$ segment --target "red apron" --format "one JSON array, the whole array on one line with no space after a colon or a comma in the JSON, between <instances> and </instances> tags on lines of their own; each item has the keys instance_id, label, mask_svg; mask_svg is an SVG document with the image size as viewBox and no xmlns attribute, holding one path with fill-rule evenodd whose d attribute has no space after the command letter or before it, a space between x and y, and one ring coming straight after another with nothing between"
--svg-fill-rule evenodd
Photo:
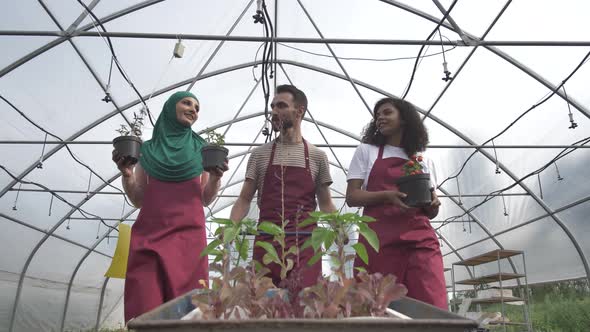
<instances>
[{"instance_id":1,"label":"red apron","mask_svg":"<svg viewBox=\"0 0 590 332\"><path fill-rule=\"evenodd\" d=\"M260 210L259 221L269 221L281 226L283 200L281 198L284 187L284 218L290 222L286 227L286 251L293 245L301 246L315 226L311 225L301 229L296 228L296 224L306 219L312 211L316 210L316 196L315 183L311 174L307 142L304 139L305 168L273 165L276 143L274 143L266 172L259 206ZM301 287L306 287L316 284L319 276L321 276L321 260L310 267L307 263L313 255L313 251L311 247L299 253L299 260L294 256L287 256L293 259L295 263L293 271L298 270L301 274ZM275 285L279 286L280 280L280 265L272 263L267 266L271 271L270 275ZM255 246L252 258L262 263L262 258L266 252L263 248ZM271 242L273 237L269 235L261 235L256 237L255 241L262 241ZM274 244L275 248L279 250L278 244Z\"/></svg>"},{"instance_id":2,"label":"red apron","mask_svg":"<svg viewBox=\"0 0 590 332\"><path fill-rule=\"evenodd\" d=\"M442 257L438 240L428 218L421 210L413 209L403 214L399 208L391 204L382 204L364 207L364 214L373 217L378 221L368 224L377 234L380 242L380 249L377 254L361 236L358 240L367 247L369 262L368 267L357 257L354 265L365 267L369 273L379 272L383 274L392 274L396 276L398 281L407 287L409 297L434 305L442 309L448 310ZM395 180L402 176L402 166L407 160L395 157L382 159L384 146L381 146L376 160L369 176L366 191L374 191L398 190Z\"/></svg>"},{"instance_id":3,"label":"red apron","mask_svg":"<svg viewBox=\"0 0 590 332\"><path fill-rule=\"evenodd\" d=\"M201 252L206 246L205 216L202 207L200 177L181 182L164 182L148 176L148 183L145 189L142 207L138 217L132 228L124 295L125 322L200 286L199 279L208 280L208 259L199 257Z\"/></svg>"}]
</instances>

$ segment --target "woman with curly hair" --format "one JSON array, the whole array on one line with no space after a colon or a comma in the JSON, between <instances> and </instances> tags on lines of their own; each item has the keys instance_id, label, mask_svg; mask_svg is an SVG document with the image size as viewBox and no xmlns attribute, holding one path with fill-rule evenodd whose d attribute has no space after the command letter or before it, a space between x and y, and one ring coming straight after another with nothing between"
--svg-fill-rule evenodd
<instances>
[{"instance_id":1,"label":"woman with curly hair","mask_svg":"<svg viewBox=\"0 0 590 332\"><path fill-rule=\"evenodd\" d=\"M429 220L437 216L440 203L433 184L431 189L432 203L428 206L421 208L411 208L404 203L405 194L398 191L396 180L404 175L402 167L412 157L423 160L425 173L431 173L431 179L434 179L432 164L421 157L415 157L416 153L424 151L428 143L428 133L415 108L411 103L397 98L383 98L377 102L374 108L374 118L364 131L362 143L355 152L349 168L346 199L349 206L364 207L364 214L373 217L376 221L368 225L377 233L380 243L380 253L368 250L369 265L364 264L357 256L354 267L363 267L370 273L394 274L398 281L408 288L408 296L444 309L448 309L442 259L438 240ZM358 241L366 245L366 241L361 237Z\"/></svg>"}]
</instances>

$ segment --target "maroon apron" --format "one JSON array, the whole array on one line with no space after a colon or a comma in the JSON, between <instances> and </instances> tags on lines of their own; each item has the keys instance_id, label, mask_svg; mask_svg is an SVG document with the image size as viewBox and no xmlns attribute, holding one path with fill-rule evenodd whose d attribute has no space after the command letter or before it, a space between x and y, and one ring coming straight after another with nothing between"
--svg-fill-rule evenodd
<instances>
[{"instance_id":1,"label":"maroon apron","mask_svg":"<svg viewBox=\"0 0 590 332\"><path fill-rule=\"evenodd\" d=\"M208 257L199 257L201 252L206 246L205 220L201 198L200 176L181 182L164 182L148 176L148 183L145 189L142 207L138 217L132 228L124 294L125 316L126 322L162 304L196 288L200 288L199 279L208 280Z\"/></svg>"},{"instance_id":2,"label":"maroon apron","mask_svg":"<svg viewBox=\"0 0 590 332\"><path fill-rule=\"evenodd\" d=\"M310 237L310 233L316 226L312 225L300 229L296 227L297 223L301 222L307 218L311 212L316 210L316 196L315 183L311 174L307 142L303 139L305 158L305 168L276 165L273 165L276 143L273 143L272 150L265 176L259 206L260 210L259 221L269 221L281 226L283 201L281 199L283 187L284 189L284 218L290 222L285 228L286 236L286 250L295 245L301 246L305 240ZM307 263L315 253L311 247L299 253L299 260L295 255L287 256L295 261L293 271L301 272L301 287L306 287L316 284L318 279L321 275L321 260L309 267ZM278 287L280 282L280 265L272 263L267 266L271 271L269 276L273 279L273 283ZM253 259L261 263L263 257L266 252L263 248L255 246L253 253ZM273 237L269 235L258 235L254 241L262 241L271 242ZM278 244L273 243L275 249L279 250Z\"/></svg>"},{"instance_id":3,"label":"maroon apron","mask_svg":"<svg viewBox=\"0 0 590 332\"><path fill-rule=\"evenodd\" d=\"M368 267L357 257L355 261L355 266L362 266L370 273L394 274L398 282L404 284L408 290L407 296L436 306L442 309L448 310L442 257L438 240L427 216L419 209L412 209L405 213L390 203L364 207L364 214L373 217L378 221L368 224L377 234L380 242L380 249L378 253L369 246L364 238L360 237L359 241L367 247L369 262ZM377 191L398 190L395 181L403 175L402 166L407 160L395 157L382 159L384 146L381 146L376 160L369 176L366 191Z\"/></svg>"}]
</instances>

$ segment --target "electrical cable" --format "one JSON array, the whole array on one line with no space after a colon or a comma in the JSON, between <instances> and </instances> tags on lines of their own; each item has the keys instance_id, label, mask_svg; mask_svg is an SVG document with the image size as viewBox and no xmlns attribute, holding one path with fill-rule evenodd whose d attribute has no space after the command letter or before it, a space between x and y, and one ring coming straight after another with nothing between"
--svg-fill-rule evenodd
<instances>
[{"instance_id":1,"label":"electrical cable","mask_svg":"<svg viewBox=\"0 0 590 332\"><path fill-rule=\"evenodd\" d=\"M402 60L413 60L417 57L410 57L388 58L374 58L352 57L343 57L339 56L335 57L330 54L325 54L313 52L282 43L278 43L279 45L301 52L316 56L332 58L336 58L340 60L361 61L386 62L390 62ZM443 52L435 52L437 53L428 54L421 56L423 58L430 57L442 54L444 52L448 52L453 50L458 47L454 45L449 49L445 50L443 47ZM447 37L443 36L444 38L449 39Z\"/></svg>"},{"instance_id":2,"label":"electrical cable","mask_svg":"<svg viewBox=\"0 0 590 332\"><path fill-rule=\"evenodd\" d=\"M116 66L122 76L130 86L137 95L143 105L144 106L151 124L155 126L151 113L144 99L135 86L120 64L116 55L113 45L109 36L102 36L101 37L105 38L106 37L106 41L113 58ZM107 31L103 24L87 5L82 2L82 0L76 0L88 13L91 17L93 21L93 26L96 22L100 27L106 33ZM101 31L95 26L96 29L100 36L100 32Z\"/></svg>"},{"instance_id":3,"label":"electrical cable","mask_svg":"<svg viewBox=\"0 0 590 332\"><path fill-rule=\"evenodd\" d=\"M485 198L479 203L466 210L463 214L447 218L442 224L435 229L437 231L449 223L454 221L472 212L476 209L495 197L499 196L506 191L511 189L519 184L523 181L532 176L540 174L543 171L562 158L579 149L579 147L571 147L564 149L560 152L552 159L541 167L536 170L529 173L516 181L510 185L502 189L494 191L485 196ZM577 145L582 146L590 143L590 136L583 139L575 142L570 145Z\"/></svg>"},{"instance_id":4,"label":"electrical cable","mask_svg":"<svg viewBox=\"0 0 590 332\"><path fill-rule=\"evenodd\" d=\"M106 226L110 228L119 231L114 227L109 225L99 216L86 211L81 208L76 206L68 201L64 198L47 187L41 184L34 182L30 181L26 181L18 178L13 174L4 166L0 164L0 168L3 170L14 180L22 184L34 185L50 193L55 197L69 206L81 213L84 218L88 218L88 216L93 216L91 217L97 218Z\"/></svg>"},{"instance_id":5,"label":"electrical cable","mask_svg":"<svg viewBox=\"0 0 590 332\"><path fill-rule=\"evenodd\" d=\"M33 121L2 95L0 95L0 99L1 99L5 102L22 117L34 126L46 134L51 136L59 140L59 141L63 141L63 139L45 129L41 126ZM76 162L84 167L97 177L104 183L108 186L116 190L121 193L125 193L122 190L114 186L107 181L96 172L89 166L77 158L73 153L68 145L64 143L66 149L70 155ZM125 201L129 206L133 206L127 199L124 194Z\"/></svg>"},{"instance_id":6,"label":"electrical cable","mask_svg":"<svg viewBox=\"0 0 590 332\"><path fill-rule=\"evenodd\" d=\"M582 60L568 76L556 87L549 92L538 102L529 108L521 114L505 128L497 134L491 138L485 141L482 145L485 145L503 134L509 129L517 123L517 122L534 109L548 101L551 97L555 95L558 90L561 89L564 84L582 67L587 59L590 58L590 52L588 52ZM458 177L462 172L471 158L482 148L476 148L465 161L462 165L460 169L457 174L448 177L437 186L440 187L447 181L454 178Z\"/></svg>"},{"instance_id":7,"label":"electrical cable","mask_svg":"<svg viewBox=\"0 0 590 332\"><path fill-rule=\"evenodd\" d=\"M420 49L417 56L412 72L410 79L403 94L401 99L405 99L411 88L412 84L414 80L418 65L419 59L421 59L421 55L425 47L425 44L423 44ZM442 18L438 23L434 30L432 31L426 39L428 41L433 37L443 23L447 18L454 7L459 0L454 0L453 2Z\"/></svg>"}]
</instances>

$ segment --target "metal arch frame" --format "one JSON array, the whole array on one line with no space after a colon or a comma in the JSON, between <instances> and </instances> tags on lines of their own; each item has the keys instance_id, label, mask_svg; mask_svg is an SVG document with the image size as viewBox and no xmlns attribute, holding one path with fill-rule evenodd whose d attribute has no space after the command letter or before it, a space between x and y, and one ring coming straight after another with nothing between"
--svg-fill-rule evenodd
<instances>
[{"instance_id":1,"label":"metal arch frame","mask_svg":"<svg viewBox=\"0 0 590 332\"><path fill-rule=\"evenodd\" d=\"M70 38L66 38L72 43L72 45L76 50L76 51L82 59L95 78L98 82L101 87L104 91L104 87L90 67L89 68L88 64L75 46L72 42ZM576 247L576 249L580 250L579 249L579 247L578 247L576 242L574 241L576 240L571 237L571 233L567 235L570 236L570 240L573 240ZM64 315L62 321L62 327L65 320L66 313L66 309L65 311L64 309ZM588 117L588 113L584 112L574 105L577 109L583 113ZM12 329L14 317L14 312L13 314L11 324L11 329ZM79 267L79 266L75 268L74 274L75 275ZM350 77L347 77L351 82L353 85L354 87L354 84ZM586 270L588 275L587 263L586 265L585 263ZM565 97L561 95L558 91L558 95L559 95L563 98ZM560 226L564 227L565 225L560 224ZM68 298L69 296L69 290L71 289L68 289ZM582 257L583 261L585 261L584 257ZM66 308L67 310L67 300L66 302ZM16 304L15 302L15 308L13 309L16 309ZM567 232L565 233L569 233L568 231L564 229ZM60 26L60 28L63 32L63 30ZM511 62L511 61L507 59L507 61ZM512 64L516 66L516 64L512 63ZM195 83L191 83L191 87L193 84ZM527 190L528 192L528 188L524 188ZM535 198L537 201L539 200L535 197ZM556 220L554 221L558 222L558 224L560 223ZM445 239L445 241L448 245L448 243ZM122 111L118 110L120 111L122 115ZM541 204L541 202L537 202L540 204ZM106 280L105 282L105 287L106 285ZM348 76L346 73L345 71L346 76ZM550 87L546 85L547 84L544 84L548 87ZM524 68L520 68L521 70ZM496 241L495 237L494 240L495 241ZM83 260L79 263L81 264L81 263ZM70 285L71 287L71 283L70 281ZM99 307L99 311L100 313L100 309ZM42 3L41 1L38 2ZM343 70L345 69L343 68L342 68ZM116 104L115 107L117 107ZM434 107L434 106L435 105L431 106ZM125 120L127 120L126 117ZM543 206L544 208L546 207L544 206ZM554 217L553 214L552 217ZM89 251L88 255L90 253ZM539 81L538 78L537 80ZM355 89L356 91L356 86ZM534 78L536 78L535 76ZM541 83L543 83L542 81ZM574 104L573 102L572 104ZM552 213L551 211L550 213ZM51 14L50 15L51 17ZM526 70L525 71L526 73ZM528 75L528 72L527 73ZM361 97L362 99L362 96ZM435 103L436 105L436 102Z\"/></svg>"},{"instance_id":2,"label":"metal arch frame","mask_svg":"<svg viewBox=\"0 0 590 332\"><path fill-rule=\"evenodd\" d=\"M325 69L319 68L312 66L291 61L280 60L282 61L276 61L284 64L288 64L304 68L326 74L337 78L346 79L339 74L338 74ZM252 64L251 63L230 67L216 73L208 75L204 75L203 78L212 76L238 69L247 67ZM452 132L466 141L472 143L462 135L455 130L454 129L450 130L451 127L437 118L431 115L431 118ZM386 95L393 96L380 89L363 82L356 80L355 79L355 83L379 93ZM183 82L180 82L160 90L157 94L160 94L170 90L179 85L183 85ZM348 136L351 133L347 133L340 130L336 130ZM489 154L487 154L488 159L493 160ZM424 114L424 110L420 109L419 111ZM479 151L485 155L486 155L485 151ZM502 164L502 169L506 170L504 166ZM250 118L253 116L249 116ZM530 189L528 192L530 193Z\"/></svg>"},{"instance_id":3,"label":"metal arch frame","mask_svg":"<svg viewBox=\"0 0 590 332\"><path fill-rule=\"evenodd\" d=\"M290 61L280 61L280 62L297 66L311 70L317 71L326 74L339 78L344 79L340 74L335 73L328 70L317 68L309 65L301 64ZM454 129L434 116L430 117L439 123L459 137L463 138L467 142L471 141L465 137ZM354 81L364 87L383 94L386 95L391 95L381 90L363 82ZM220 72L227 72L233 70L241 66L235 66L233 67L227 68ZM479 151L488 157L488 159L493 160L492 156L484 152L486 151ZM583 252L580 251L579 245L577 245L577 249L584 262ZM502 165L500 167L506 171L505 167ZM163 89L160 91L167 91L167 89ZM572 242L576 241L574 237ZM424 111L420 109L421 112L424 113ZM526 191L530 193L530 189ZM578 242L575 242L575 247ZM509 174L513 177L512 173ZM168 87L171 89L174 87ZM12 309L16 309L16 305L15 307ZM14 319L14 314L12 318ZM21 285L22 288L22 282Z\"/></svg>"},{"instance_id":4,"label":"metal arch frame","mask_svg":"<svg viewBox=\"0 0 590 332\"><path fill-rule=\"evenodd\" d=\"M207 34L183 34L182 38L186 40L218 41L222 40L240 42L269 42L311 44L323 44L328 43L332 44L375 45L434 45L472 47L477 45L484 46L514 46L529 47L533 46L552 47L586 47L590 46L590 41L567 41L545 40L536 41L528 40L524 41L498 40L488 41L476 40L472 40L468 43L458 40L452 41L446 40L442 41L415 39L364 39L360 38L354 39L348 38L315 38L281 37L235 36L230 36ZM176 40L179 36L171 33L141 32L115 32L75 31L72 33L65 33L60 31L36 30L0 30L0 36L34 36L41 37L45 36L62 37L103 37L120 38L143 39L161 39Z\"/></svg>"},{"instance_id":5,"label":"metal arch frame","mask_svg":"<svg viewBox=\"0 0 590 332\"><path fill-rule=\"evenodd\" d=\"M340 60L336 55L329 43L325 43L325 47L326 46L347 79L351 84L353 88L371 115L372 117L373 113L372 110L353 81L343 65ZM301 1L302 0L296 0L306 16L322 40L326 40L324 36ZM283 72L285 73L283 68Z\"/></svg>"},{"instance_id":6,"label":"metal arch frame","mask_svg":"<svg viewBox=\"0 0 590 332\"><path fill-rule=\"evenodd\" d=\"M71 38L71 36L64 36L56 39L48 43L17 60L11 64L0 70L0 78L1 78L15 69L27 62ZM147 7L158 3L165 0L148 0L121 10L106 16L99 21L105 23ZM91 23L84 26L76 31L88 31L95 26Z\"/></svg>"},{"instance_id":7,"label":"metal arch frame","mask_svg":"<svg viewBox=\"0 0 590 332\"><path fill-rule=\"evenodd\" d=\"M458 260L464 260L462 256L446 238L445 236L440 233L440 232L435 230L436 234L439 235L442 240L448 245L451 250L447 255L453 253L460 259ZM474 277L473 271L470 270L468 266L464 266L468 273L471 279L472 278Z\"/></svg>"},{"instance_id":8,"label":"metal arch frame","mask_svg":"<svg viewBox=\"0 0 590 332\"><path fill-rule=\"evenodd\" d=\"M576 249L585 268L588 279L590 283L590 267L585 255L578 242L569 229L560 219L560 218L553 214L550 208L527 186L521 183L520 186L547 212L562 229L566 234ZM429 117L436 122L464 141L469 144L475 144L471 139L464 135L454 128L434 115L430 114ZM339 74L326 69L320 68L305 64L288 63L308 69L316 71L345 80L346 79ZM394 95L375 87L361 81L355 80L356 84L364 87L386 96L395 97ZM503 170L512 180L517 180L517 177L505 166L501 163L498 163L499 168ZM482 150L477 151L489 160L495 163L495 159L489 152ZM422 114L426 114L426 111L418 107L415 108Z\"/></svg>"},{"instance_id":9,"label":"metal arch frame","mask_svg":"<svg viewBox=\"0 0 590 332\"><path fill-rule=\"evenodd\" d=\"M508 0L492 22L481 37L480 40L483 40L489 33L504 13L508 7L512 2L512 0ZM477 49L478 49L479 45L476 45L469 53L455 72L454 77L455 78L460 74ZM453 82L454 79L447 82L437 98L430 107L427 114L428 115L434 108L442 98ZM469 39L471 37L466 36L464 32L460 29L454 20L450 17L448 17L448 21L452 26L456 33L460 34L463 40ZM442 13L443 9L442 4L437 0L433 0L438 8Z\"/></svg>"},{"instance_id":10,"label":"metal arch frame","mask_svg":"<svg viewBox=\"0 0 590 332\"><path fill-rule=\"evenodd\" d=\"M581 199L568 204L554 210L553 213L547 213L543 215L532 218L526 221L490 235L487 237L463 246L457 249L462 250L470 247L474 245L503 234L528 225L537 221L539 221L551 216L554 214L560 213L565 211L576 206L590 201L590 195L589 195Z\"/></svg>"},{"instance_id":11,"label":"metal arch frame","mask_svg":"<svg viewBox=\"0 0 590 332\"><path fill-rule=\"evenodd\" d=\"M590 145L569 144L555 145L513 145L486 145L446 144L440 145L435 144L427 146L427 149L512 149L543 149L547 150L554 149L590 149ZM0 145L55 145L59 144L74 145L111 145L112 141L107 140L61 141L27 140L0 140ZM358 144L342 144L338 143L334 144L318 143L314 143L317 147L334 148L356 148ZM250 146L259 146L265 143L226 142L223 145L232 147L233 146L239 147ZM38 190L22 188L18 189L10 188L9 191L18 191L25 192L29 191L38 192L47 192L47 190ZM324 127L328 128L329 124L324 123ZM61 190L52 190L58 194ZM304 121L311 121L308 118L304 118ZM509 195L505 193L504 195Z\"/></svg>"},{"instance_id":12,"label":"metal arch frame","mask_svg":"<svg viewBox=\"0 0 590 332\"><path fill-rule=\"evenodd\" d=\"M553 91L557 88L552 84L547 80L530 68L519 62L494 46L482 44L484 45L480 45L519 69L529 76L549 89ZM388 4L423 18L434 23L438 23L439 19L431 15L413 7L399 2L396 0L378 0L384 3ZM590 110L589 110L570 96L566 97L560 90L556 90L556 94L569 103L581 113L590 119ZM474 35L462 30L461 32L472 40L481 42L481 39ZM453 26L446 22L441 25L450 30L458 33Z\"/></svg>"},{"instance_id":13,"label":"metal arch frame","mask_svg":"<svg viewBox=\"0 0 590 332\"><path fill-rule=\"evenodd\" d=\"M12 332L14 328L14 324L16 316L16 313L22 290L25 275L32 260L36 254L39 249L45 242L75 211L82 206L92 198L96 194L89 194L88 199L84 199L77 204L76 208L72 208L60 221L55 224L37 244L31 252L28 257L24 265L19 277L19 281L10 319L9 332ZM106 183L102 183L95 191L99 191L105 187L110 183L119 177L119 175L117 175L109 179Z\"/></svg>"},{"instance_id":14,"label":"metal arch frame","mask_svg":"<svg viewBox=\"0 0 590 332\"><path fill-rule=\"evenodd\" d=\"M97 317L95 327L95 331L99 331L100 323L100 319L102 312L102 308L104 301L105 294L107 285L110 279L110 277L105 277L101 291L99 303L97 313Z\"/></svg>"},{"instance_id":15,"label":"metal arch frame","mask_svg":"<svg viewBox=\"0 0 590 332\"><path fill-rule=\"evenodd\" d=\"M100 255L104 256L108 258L112 258L112 256L97 250L94 250L89 247L82 244L56 234L50 233L42 229L13 217L3 214L5 213L0 213L0 217L18 224L25 227L29 228L44 234L58 239L79 247L83 249L91 250L96 253Z\"/></svg>"},{"instance_id":16,"label":"metal arch frame","mask_svg":"<svg viewBox=\"0 0 590 332\"><path fill-rule=\"evenodd\" d=\"M558 92L558 94L559 94L559 93ZM562 97L563 99L563 96ZM447 127L447 129L448 129L448 128Z\"/></svg>"},{"instance_id":17,"label":"metal arch frame","mask_svg":"<svg viewBox=\"0 0 590 332\"><path fill-rule=\"evenodd\" d=\"M107 93L106 85L103 84L98 75L94 69L83 55L71 38L68 41L78 56L92 75L95 80L98 84L104 93ZM60 30L60 31L65 32L65 31L57 19L42 0L38 0L38 2L43 8L54 23ZM115 108L131 128L131 121L123 114L114 98L113 99L111 95L112 103ZM101 0L95 0L93 3L94 4Z\"/></svg>"},{"instance_id":18,"label":"metal arch frame","mask_svg":"<svg viewBox=\"0 0 590 332\"><path fill-rule=\"evenodd\" d=\"M75 30L84 19L88 16L88 12L86 10L82 10L82 12L74 22L70 25L66 31L67 32L71 32ZM94 8L101 0L94 0L89 4L86 6L90 9L88 10L93 10ZM41 0L38 1L41 2Z\"/></svg>"},{"instance_id":19,"label":"metal arch frame","mask_svg":"<svg viewBox=\"0 0 590 332\"><path fill-rule=\"evenodd\" d=\"M581 105L571 98L567 97L563 94L552 84L531 69L525 66L494 46L488 46L484 45L485 48L502 58L521 70L558 95L577 109L581 113L590 119L590 112ZM519 184L551 217L566 234L574 246L579 255L586 272L586 278L590 283L590 267L587 259L577 240L565 224L544 201L528 188L524 183ZM381 1L405 10L426 19L437 23L438 21L433 16L406 5L401 4L394 0L381 0ZM499 166L514 180L518 179L514 174L500 163ZM493 162L493 158L487 151L477 150ZM481 41L481 39L464 31L460 32L477 41ZM448 84L430 109L430 112L438 101L447 90ZM451 24L445 23L443 26L458 33ZM497 18L493 22L492 26L505 11L506 7L505 5ZM430 118L434 120L436 118L429 113ZM489 33L489 28L485 34Z\"/></svg>"},{"instance_id":20,"label":"metal arch frame","mask_svg":"<svg viewBox=\"0 0 590 332\"><path fill-rule=\"evenodd\" d=\"M111 118L119 113L119 110L114 110L73 134L73 135L66 139L66 141L71 141L83 135L87 132ZM230 67L215 71L203 75L198 79L200 80L226 73L236 70L246 68L262 61L257 62L253 62ZM13 180L0 191L0 198L11 188L23 178L36 168L39 161L36 161L26 168L25 171L17 176L18 181L17 180ZM156 96L189 83L191 79L188 79L159 90L152 95ZM45 161L46 160L66 145L64 144L56 146L45 154L44 155L41 161ZM136 100L119 108L121 113L132 107L140 103L140 100L136 99ZM143 96L144 99L149 96Z\"/></svg>"},{"instance_id":21,"label":"metal arch frame","mask_svg":"<svg viewBox=\"0 0 590 332\"><path fill-rule=\"evenodd\" d=\"M500 242L500 241L496 239L485 225L480 221L478 217L473 214L473 213L468 211L463 205L459 204L459 201L454 197L448 197L451 201L467 214L488 236L488 239L490 239L502 250L504 250L504 246ZM517 273L517 270L512 258L508 258L508 260L514 273ZM444 194L449 196L450 194L448 191L441 187L437 189L439 189ZM521 281L517 278L517 282L520 286ZM437 231L439 234L441 233Z\"/></svg>"},{"instance_id":22,"label":"metal arch frame","mask_svg":"<svg viewBox=\"0 0 590 332\"><path fill-rule=\"evenodd\" d=\"M225 42L226 41L220 41L220 42L210 56L201 69L198 73L190 83L186 91L190 91L196 83L206 69L217 54ZM226 36L229 36L242 19L245 14L251 6L254 0L250 0L244 9L236 20L230 28L226 34Z\"/></svg>"},{"instance_id":23,"label":"metal arch frame","mask_svg":"<svg viewBox=\"0 0 590 332\"><path fill-rule=\"evenodd\" d=\"M481 229L489 236L491 236L491 232L480 222L478 218L466 209L458 200L453 197L449 197L449 199L478 224ZM513 0L508 0L485 31L480 40L483 40L489 33L506 10ZM442 97L446 92L454 80L448 81L444 88L439 95L439 96L430 107L424 117L425 118L429 115ZM450 15L448 15L447 19L454 31L460 35L463 40L469 39ZM454 76L456 78L458 75L468 62L479 46L475 46L461 64ZM444 16L446 11L442 4L437 0L432 0ZM504 246L494 236L492 239L500 249L504 250ZM517 271L512 259L510 257L508 260L515 274ZM449 195L450 193L441 187L440 189L444 194ZM517 279L517 282L520 286L520 280Z\"/></svg>"},{"instance_id":24,"label":"metal arch frame","mask_svg":"<svg viewBox=\"0 0 590 332\"><path fill-rule=\"evenodd\" d=\"M67 314L67 309L68 309L72 286L77 273L85 260L93 251L105 238L111 234L114 228L109 228L93 245L82 257L79 261L74 270L70 278L66 294L66 297L59 330L63 331L65 326L65 322ZM120 221L116 222L112 227L116 227L135 212L136 209L132 209L132 210L122 217ZM106 281L105 284L106 287ZM102 299L102 293L101 296Z\"/></svg>"},{"instance_id":25,"label":"metal arch frame","mask_svg":"<svg viewBox=\"0 0 590 332\"><path fill-rule=\"evenodd\" d=\"M114 304L106 314L100 323L101 325L105 323L105 322L113 313L120 305L120 304L124 298L124 294L121 294L118 299L114 302Z\"/></svg>"},{"instance_id":26,"label":"metal arch frame","mask_svg":"<svg viewBox=\"0 0 590 332\"><path fill-rule=\"evenodd\" d=\"M259 85L260 85L261 80L258 80L254 85L251 90L250 92L240 107L232 119L232 120L228 121L228 125L223 134L223 136L226 136L229 130L235 122L235 121L246 105L255 91L257 90Z\"/></svg>"},{"instance_id":27,"label":"metal arch frame","mask_svg":"<svg viewBox=\"0 0 590 332\"><path fill-rule=\"evenodd\" d=\"M584 266L587 277L590 283L590 267L585 255L578 242L569 229L553 212L529 187L521 183L520 186L547 212L562 229L566 234L576 249ZM429 117L436 122L469 144L475 144L471 139L459 132L455 128L430 113ZM358 80L357 84L389 97L395 97L395 96ZM516 180L519 178L501 163L498 163L499 168L503 170L512 180ZM490 161L495 162L495 158L488 152L483 150L477 150ZM324 69L322 71L330 75L344 79L338 74ZM422 114L427 114L424 110L418 107L415 108Z\"/></svg>"}]
</instances>

